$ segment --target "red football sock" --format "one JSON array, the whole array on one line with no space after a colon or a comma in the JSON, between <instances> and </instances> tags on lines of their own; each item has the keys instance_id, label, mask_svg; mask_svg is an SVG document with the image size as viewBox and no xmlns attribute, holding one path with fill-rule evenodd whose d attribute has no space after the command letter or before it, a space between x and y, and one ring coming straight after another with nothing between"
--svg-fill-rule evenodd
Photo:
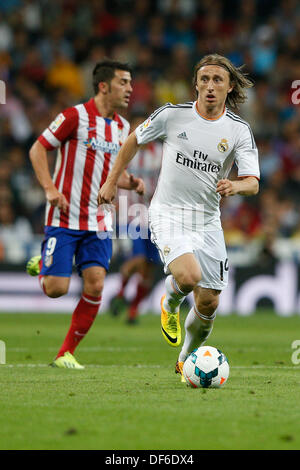
<instances>
[{"instance_id":1,"label":"red football sock","mask_svg":"<svg viewBox=\"0 0 300 470\"><path fill-rule=\"evenodd\" d=\"M44 276L40 274L38 277L40 285L44 293L47 295L44 283Z\"/></svg>"},{"instance_id":2,"label":"red football sock","mask_svg":"<svg viewBox=\"0 0 300 470\"><path fill-rule=\"evenodd\" d=\"M72 354L79 343L87 333L92 325L97 315L98 311L101 301L101 297L93 297L84 293L83 293L79 302L76 308L73 313L70 328L60 349L57 355L57 358L63 355L68 351Z\"/></svg>"},{"instance_id":3,"label":"red football sock","mask_svg":"<svg viewBox=\"0 0 300 470\"><path fill-rule=\"evenodd\" d=\"M129 311L129 319L134 319L138 314L138 306L141 302L148 294L150 290L149 282L145 283L145 281L142 281L138 283L137 288L136 295L131 304Z\"/></svg>"},{"instance_id":4,"label":"red football sock","mask_svg":"<svg viewBox=\"0 0 300 470\"><path fill-rule=\"evenodd\" d=\"M39 274L38 278L39 280L40 285L44 293L47 295L46 292L44 284L44 275ZM39 267L41 272L42 266L42 257L39 262Z\"/></svg>"}]
</instances>

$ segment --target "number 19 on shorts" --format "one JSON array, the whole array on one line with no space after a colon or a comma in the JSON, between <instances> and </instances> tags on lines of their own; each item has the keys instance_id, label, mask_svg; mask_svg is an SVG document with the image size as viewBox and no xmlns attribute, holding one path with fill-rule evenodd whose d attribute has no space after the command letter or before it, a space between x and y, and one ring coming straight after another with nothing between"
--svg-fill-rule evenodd
<instances>
[{"instance_id":1,"label":"number 19 on shorts","mask_svg":"<svg viewBox=\"0 0 300 470\"><path fill-rule=\"evenodd\" d=\"M227 272L229 270L228 259L227 257L226 259L223 263L223 261L220 262L220 280L223 281L224 279L224 271Z\"/></svg>"}]
</instances>

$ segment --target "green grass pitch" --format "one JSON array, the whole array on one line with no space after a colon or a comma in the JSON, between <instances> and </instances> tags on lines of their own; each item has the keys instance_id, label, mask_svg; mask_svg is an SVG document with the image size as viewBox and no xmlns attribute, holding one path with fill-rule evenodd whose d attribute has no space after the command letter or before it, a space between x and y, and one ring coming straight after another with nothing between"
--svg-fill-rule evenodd
<instances>
[{"instance_id":1,"label":"green grass pitch","mask_svg":"<svg viewBox=\"0 0 300 470\"><path fill-rule=\"evenodd\" d=\"M75 357L87 367L82 371L54 369L48 366L58 349L68 328L70 316L51 314L0 314L0 339L6 342L6 365L0 365L0 449L83 449L126 450L263 449L300 449L300 408L299 404L300 366L292 364L292 342L300 338L300 317L281 318L269 311L260 311L253 316L244 318L236 315L217 318L213 332L207 343L220 349L227 355L230 365L230 377L223 389L192 389L181 383L174 371L178 350L167 345L161 335L159 316L149 314L140 317L138 326L125 325L124 316L113 318L107 314L100 314L90 332L77 349Z\"/></svg>"}]
</instances>

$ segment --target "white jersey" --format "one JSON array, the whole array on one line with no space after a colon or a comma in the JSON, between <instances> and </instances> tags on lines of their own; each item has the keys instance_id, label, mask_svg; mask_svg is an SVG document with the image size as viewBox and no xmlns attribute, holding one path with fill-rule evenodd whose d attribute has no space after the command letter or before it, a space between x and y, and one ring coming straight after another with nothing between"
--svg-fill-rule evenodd
<instances>
[{"instance_id":1,"label":"white jersey","mask_svg":"<svg viewBox=\"0 0 300 470\"><path fill-rule=\"evenodd\" d=\"M196 221L196 230L220 230L221 226L219 205L221 197L216 191L218 181L227 177L235 161L238 168L238 177L253 176L259 178L258 154L251 128L248 123L226 108L221 116L215 120L209 120L202 117L196 109L196 102L174 105L169 103L155 111L149 118L135 130L138 144L144 144L159 138L163 139L163 153L162 166L157 187L150 206L150 213L163 214L167 217L171 214L178 214L184 210L194 213L190 218L195 228L194 217L195 213L201 216L195 220L203 222L199 225Z\"/></svg>"}]
</instances>

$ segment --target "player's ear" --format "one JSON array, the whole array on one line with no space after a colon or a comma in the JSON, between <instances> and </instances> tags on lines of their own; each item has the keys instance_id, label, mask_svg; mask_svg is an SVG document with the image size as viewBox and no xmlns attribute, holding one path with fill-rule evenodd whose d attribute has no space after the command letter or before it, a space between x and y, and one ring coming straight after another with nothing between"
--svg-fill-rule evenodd
<instances>
[{"instance_id":1,"label":"player's ear","mask_svg":"<svg viewBox=\"0 0 300 470\"><path fill-rule=\"evenodd\" d=\"M109 86L108 83L104 82L99 82L98 87L99 92L104 93L102 94L107 94L108 90L109 90Z\"/></svg>"},{"instance_id":2,"label":"player's ear","mask_svg":"<svg viewBox=\"0 0 300 470\"><path fill-rule=\"evenodd\" d=\"M235 85L234 82L231 82L230 87L231 88L229 88L227 93L229 94L234 88Z\"/></svg>"}]
</instances>

